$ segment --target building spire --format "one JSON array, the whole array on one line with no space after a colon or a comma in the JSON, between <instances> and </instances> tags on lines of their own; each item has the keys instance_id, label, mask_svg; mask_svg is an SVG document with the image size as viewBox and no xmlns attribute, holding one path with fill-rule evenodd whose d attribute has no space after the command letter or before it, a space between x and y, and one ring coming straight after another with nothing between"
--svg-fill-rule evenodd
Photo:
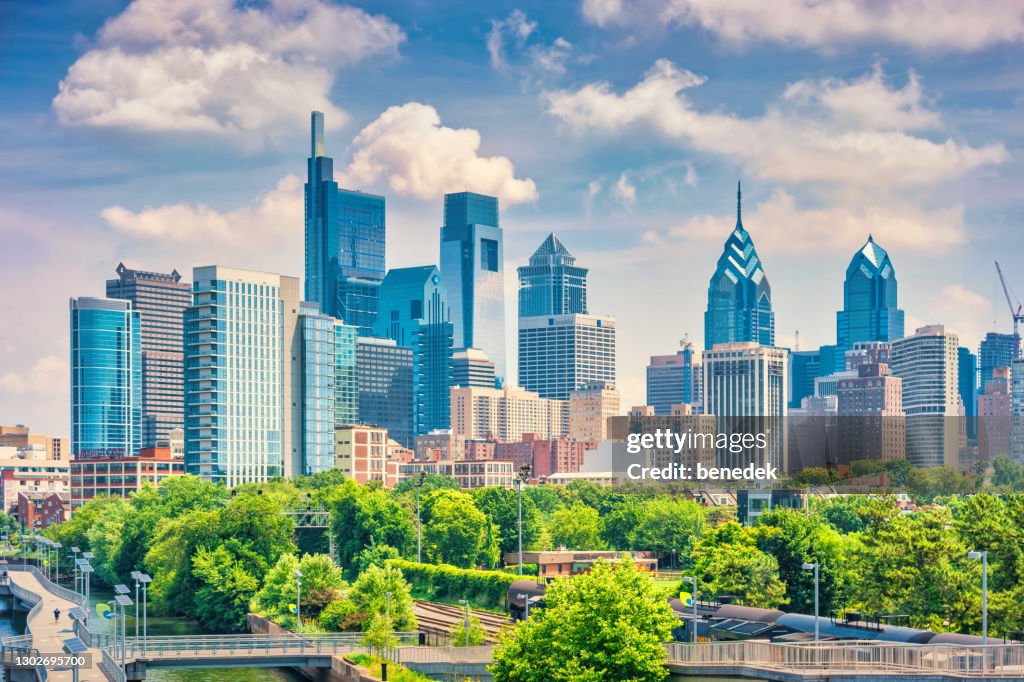
<instances>
[{"instance_id":1,"label":"building spire","mask_svg":"<svg viewBox=\"0 0 1024 682\"><path fill-rule=\"evenodd\" d=\"M740 181L738 179L737 186L737 225L740 226L742 225L741 218L741 204L742 200L741 185Z\"/></svg>"}]
</instances>

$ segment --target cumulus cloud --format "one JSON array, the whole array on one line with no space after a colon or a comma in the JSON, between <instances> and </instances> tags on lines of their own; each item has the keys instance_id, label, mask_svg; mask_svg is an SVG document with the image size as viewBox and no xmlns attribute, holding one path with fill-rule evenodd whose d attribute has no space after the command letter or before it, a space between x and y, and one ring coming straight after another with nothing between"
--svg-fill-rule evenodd
<instances>
[{"instance_id":1,"label":"cumulus cloud","mask_svg":"<svg viewBox=\"0 0 1024 682\"><path fill-rule=\"evenodd\" d=\"M711 32L724 42L737 45L761 41L832 50L842 44L882 42L929 50L971 51L1002 43L1020 43L1024 37L1024 5L1014 0L889 0L885 2L866 2L862 0L776 0L770 3L751 0L718 0L714 2L699 0L583 0L581 7L584 18L600 27L615 24L633 26L650 23L655 16L663 23L698 28Z\"/></svg>"},{"instance_id":2,"label":"cumulus cloud","mask_svg":"<svg viewBox=\"0 0 1024 682\"><path fill-rule=\"evenodd\" d=\"M41 400L52 400L67 393L70 383L69 359L51 355L47 355L37 359L31 364L20 371L12 370L0 374L0 393L17 398L33 398Z\"/></svg>"},{"instance_id":3,"label":"cumulus cloud","mask_svg":"<svg viewBox=\"0 0 1024 682\"><path fill-rule=\"evenodd\" d=\"M528 87L565 74L569 61L587 61L587 57L575 54L573 45L562 36L549 43L538 37L538 22L529 19L525 13L516 8L504 19L491 21L491 29L487 35L486 43L491 67L498 71L519 76L524 86Z\"/></svg>"},{"instance_id":4,"label":"cumulus cloud","mask_svg":"<svg viewBox=\"0 0 1024 682\"><path fill-rule=\"evenodd\" d=\"M942 320L949 330L958 333L960 344L971 348L977 347L978 343L992 327L992 300L960 283L954 283L944 286L936 292L930 301L929 312L936 319Z\"/></svg>"},{"instance_id":5,"label":"cumulus cloud","mask_svg":"<svg viewBox=\"0 0 1024 682\"><path fill-rule=\"evenodd\" d=\"M628 172L623 172L620 175L613 188L614 195L623 203L629 205L635 203L637 191L636 187L630 180Z\"/></svg>"},{"instance_id":6,"label":"cumulus cloud","mask_svg":"<svg viewBox=\"0 0 1024 682\"><path fill-rule=\"evenodd\" d=\"M105 23L96 36L95 46L74 62L61 82L52 104L60 122L69 126L87 126L151 131L202 132L214 134L259 133L269 135L303 122L312 108L326 112L328 125L340 126L347 116L328 99L336 70L376 55L394 55L405 35L392 21L352 7L338 6L319 0L272 0L260 5L242 5L230 0L134 0L123 12Z\"/></svg>"},{"instance_id":7,"label":"cumulus cloud","mask_svg":"<svg viewBox=\"0 0 1024 682\"><path fill-rule=\"evenodd\" d=\"M509 67L505 57L505 47L506 37L510 37L515 45L521 48L529 37L537 28L537 22L528 20L526 13L516 8L504 20L491 20L491 29L488 33L486 42L491 66L499 70L505 70Z\"/></svg>"},{"instance_id":8,"label":"cumulus cloud","mask_svg":"<svg viewBox=\"0 0 1024 682\"><path fill-rule=\"evenodd\" d=\"M862 79L850 82L832 79L794 83L760 116L745 118L715 111L699 111L686 96L684 91L701 85L705 79L662 58L647 72L639 83L618 95L607 82L590 83L573 90L556 90L543 93L550 113L577 132L596 131L614 134L630 128L645 128L697 150L727 157L762 178L787 182L833 182L865 187L923 185L954 178L980 167L1004 162L1009 156L1001 143L976 147L949 139L940 142L907 132L909 128L934 127L940 123L938 115L928 107L916 76L912 73L904 89L889 88L879 67ZM870 111L876 105L891 118L884 121Z\"/></svg>"},{"instance_id":9,"label":"cumulus cloud","mask_svg":"<svg viewBox=\"0 0 1024 682\"><path fill-rule=\"evenodd\" d=\"M403 105L390 107L358 134L353 143L353 159L344 174L350 185L370 185L385 179L391 191L421 199L437 199L446 193L466 190L498 196L505 205L535 201L538 195L533 179L517 179L512 161L504 156L480 156L481 135L477 130L468 128L456 129L443 126L435 107L411 101Z\"/></svg>"}]
</instances>

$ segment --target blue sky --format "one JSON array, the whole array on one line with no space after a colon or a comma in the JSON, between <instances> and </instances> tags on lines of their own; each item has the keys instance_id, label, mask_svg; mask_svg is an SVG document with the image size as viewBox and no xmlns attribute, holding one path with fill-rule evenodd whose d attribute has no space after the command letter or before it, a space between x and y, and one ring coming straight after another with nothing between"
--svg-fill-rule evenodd
<instances>
[{"instance_id":1,"label":"blue sky","mask_svg":"<svg viewBox=\"0 0 1024 682\"><path fill-rule=\"evenodd\" d=\"M67 298L99 294L119 261L141 269L177 269L189 276L194 265L219 263L302 275L302 199L310 109L327 111L327 145L342 185L385 194L388 201L389 267L436 262L443 192L470 189L500 196L506 244L510 332L514 325L514 270L552 230L591 272L591 311L619 318L619 380L626 406L643 402L643 369L648 355L674 352L683 333L701 340L707 282L734 219L736 179L744 182L744 216L772 284L779 345L833 343L845 265L870 234L891 253L909 326L944 322L974 349L985 330L1009 330L1009 315L997 289L992 259L1001 259L1012 285L1023 296L1021 149L1024 138L1024 8L1013 1L893 0L889 3L725 0L708 5L689 0L591 0L551 3L332 2L311 0L235 3L226 0L0 3L0 266L4 274L0 336L0 423L22 422L59 435L68 433Z\"/></svg>"}]
</instances>

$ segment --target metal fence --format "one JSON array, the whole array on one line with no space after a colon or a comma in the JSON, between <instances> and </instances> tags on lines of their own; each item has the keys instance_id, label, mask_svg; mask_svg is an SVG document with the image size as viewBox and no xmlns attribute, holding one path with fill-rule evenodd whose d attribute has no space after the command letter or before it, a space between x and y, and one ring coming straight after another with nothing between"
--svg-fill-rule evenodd
<instances>
[{"instance_id":1,"label":"metal fence","mask_svg":"<svg viewBox=\"0 0 1024 682\"><path fill-rule=\"evenodd\" d=\"M62 598L78 605L83 605L85 602L85 597L72 590L63 587L49 580L35 565L25 564L12 564L7 566L7 571L18 572L28 572L33 574L44 588L56 595Z\"/></svg>"},{"instance_id":2,"label":"metal fence","mask_svg":"<svg viewBox=\"0 0 1024 682\"><path fill-rule=\"evenodd\" d=\"M108 650L104 649L101 653L101 658L98 665L100 670L104 675L108 682L126 682L126 677L124 672Z\"/></svg>"},{"instance_id":3,"label":"metal fence","mask_svg":"<svg viewBox=\"0 0 1024 682\"><path fill-rule=\"evenodd\" d=\"M779 643L742 641L738 642L717 642L697 644L670 643L665 646L670 664L700 666L744 666L761 668L842 671L904 672L939 674L969 674L975 676L1024 676L1024 644L997 644L976 646L882 643L871 641L851 641L819 643Z\"/></svg>"},{"instance_id":4,"label":"metal fence","mask_svg":"<svg viewBox=\"0 0 1024 682\"><path fill-rule=\"evenodd\" d=\"M359 633L285 633L270 635L249 635L151 636L146 639L145 646L146 655L150 658L204 656L256 656L333 655L337 653L347 653L365 648L362 643L363 635ZM142 638L128 637L126 641L126 657L131 658L142 655L143 643ZM400 632L395 634L401 644L417 644L419 636L417 632Z\"/></svg>"},{"instance_id":5,"label":"metal fence","mask_svg":"<svg viewBox=\"0 0 1024 682\"><path fill-rule=\"evenodd\" d=\"M492 662L495 647L491 644L482 646L454 647L401 646L396 649L395 661L402 664L413 663L487 664Z\"/></svg>"}]
</instances>

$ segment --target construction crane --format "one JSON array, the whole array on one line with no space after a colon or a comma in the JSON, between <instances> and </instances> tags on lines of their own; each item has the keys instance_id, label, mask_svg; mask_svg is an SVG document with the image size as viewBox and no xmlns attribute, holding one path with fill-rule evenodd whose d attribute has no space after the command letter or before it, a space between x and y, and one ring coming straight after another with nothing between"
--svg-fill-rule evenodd
<instances>
[{"instance_id":1,"label":"construction crane","mask_svg":"<svg viewBox=\"0 0 1024 682\"><path fill-rule=\"evenodd\" d=\"M1024 318L1024 306L1018 301L1015 310L1013 302L1002 271L998 261L995 261L995 265L1002 288L1012 316L1014 336L1019 339L1019 324Z\"/></svg>"}]
</instances>

